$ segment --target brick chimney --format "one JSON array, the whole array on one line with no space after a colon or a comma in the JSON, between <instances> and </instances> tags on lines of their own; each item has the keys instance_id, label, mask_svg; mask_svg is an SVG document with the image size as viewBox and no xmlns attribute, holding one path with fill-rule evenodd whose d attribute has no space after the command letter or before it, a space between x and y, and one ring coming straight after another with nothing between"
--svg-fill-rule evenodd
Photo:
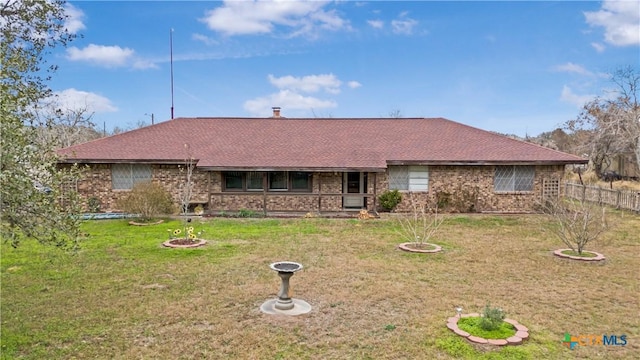
<instances>
[{"instance_id":1,"label":"brick chimney","mask_svg":"<svg viewBox=\"0 0 640 360\"><path fill-rule=\"evenodd\" d=\"M281 108L279 107L272 107L273 112L273 116L271 117L276 118L280 118L280 112Z\"/></svg>"}]
</instances>

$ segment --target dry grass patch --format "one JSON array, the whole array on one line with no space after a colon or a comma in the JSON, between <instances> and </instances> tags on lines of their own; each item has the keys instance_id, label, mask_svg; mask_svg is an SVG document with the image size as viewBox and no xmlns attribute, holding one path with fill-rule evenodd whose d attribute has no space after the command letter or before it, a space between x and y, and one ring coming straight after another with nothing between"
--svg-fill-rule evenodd
<instances>
[{"instance_id":1,"label":"dry grass patch","mask_svg":"<svg viewBox=\"0 0 640 360\"><path fill-rule=\"evenodd\" d=\"M8 359L73 358L119 359L141 358L182 359L350 359L481 358L561 359L588 358L604 355L614 359L632 358L640 349L637 309L640 218L634 215L614 213L615 228L588 248L604 253L608 259L599 265L554 258L552 251L562 246L541 224L541 216L455 216L445 223L433 242L443 246L445 251L437 254L413 254L398 250L397 223L390 220L264 219L212 219L196 225L204 229L209 245L196 249L166 249L160 245L173 223L145 228L127 226L125 221L97 221L87 223L84 230L90 234L82 251L73 257L26 243L16 251L2 244L1 275L2 354ZM529 328L532 336L523 346L498 349L472 346L445 328L446 318L455 315L455 306L463 306L466 312L480 312L489 301ZM313 305L312 313L295 317L272 316L260 313L259 306L266 300L276 297L281 281L268 264L282 260L297 261L305 266L291 278L292 295ZM576 334L626 334L629 342L625 347L581 347L572 351L560 346L565 332Z\"/></svg>"}]
</instances>

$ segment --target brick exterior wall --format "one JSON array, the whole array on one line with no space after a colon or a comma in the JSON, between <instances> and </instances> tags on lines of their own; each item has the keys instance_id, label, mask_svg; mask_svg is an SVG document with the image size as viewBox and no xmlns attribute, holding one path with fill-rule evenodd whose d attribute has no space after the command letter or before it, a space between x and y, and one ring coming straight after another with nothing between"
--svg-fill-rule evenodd
<instances>
[{"instance_id":1,"label":"brick exterior wall","mask_svg":"<svg viewBox=\"0 0 640 360\"><path fill-rule=\"evenodd\" d=\"M494 192L494 166L429 166L429 192L416 193L417 199L434 203L439 199L448 198L446 202L441 199L441 204L446 203L445 210L451 212L535 212L535 203L541 199L543 180L557 180L560 184L564 174L564 165L554 165L550 166L536 166L533 192L516 192L498 193ZM399 212L410 211L410 202L404 198L395 211ZM388 185L386 178L381 188L386 189Z\"/></svg>"},{"instance_id":2,"label":"brick exterior wall","mask_svg":"<svg viewBox=\"0 0 640 360\"><path fill-rule=\"evenodd\" d=\"M128 194L130 190L116 190L112 189L112 176L110 164L92 164L85 173L83 179L78 182L77 188L79 193L85 202L85 207L88 211L87 201L91 198L95 198L99 200L101 207L101 211L122 211L118 207L118 201ZM172 165L152 165L152 182L160 184L171 194L177 209L179 208L181 190L186 182L186 175L184 166ZM191 199L192 203L208 203L210 175L208 172L204 172L194 169L191 180L193 185L193 189Z\"/></svg>"},{"instance_id":3,"label":"brick exterior wall","mask_svg":"<svg viewBox=\"0 0 640 360\"><path fill-rule=\"evenodd\" d=\"M516 193L494 193L493 188L494 166L429 166L429 191L415 194L420 198L432 201L447 199L448 211L503 212L531 212L541 196L544 179L562 180L565 166L559 165L552 166L536 166L536 172L533 191ZM296 194L283 192L260 192L230 193L222 191L222 176L220 172L205 172L195 169L192 178L193 188L192 203L205 203L205 208L210 212L225 211L236 211L244 209L260 212L264 211L265 203L267 211L326 212L343 212L342 201L343 172L314 173L312 177L312 192ZM100 202L102 211L118 211L117 201L127 194L129 190L113 190L111 183L111 166L107 164L90 165L84 177L78 184L78 190L85 201L95 196ZM185 182L185 172L177 165L153 165L152 170L152 181L160 184L173 195L174 201L178 206L180 190ZM367 173L367 187L366 208L370 211L376 210L377 198L388 186L387 173ZM396 210L400 212L409 210L410 204L406 196Z\"/></svg>"}]
</instances>

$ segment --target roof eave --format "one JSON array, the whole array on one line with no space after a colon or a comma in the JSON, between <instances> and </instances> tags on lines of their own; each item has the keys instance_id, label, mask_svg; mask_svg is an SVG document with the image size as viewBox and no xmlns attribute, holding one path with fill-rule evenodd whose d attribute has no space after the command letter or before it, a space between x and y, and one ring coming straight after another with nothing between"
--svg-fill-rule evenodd
<instances>
[{"instance_id":1,"label":"roof eave","mask_svg":"<svg viewBox=\"0 0 640 360\"><path fill-rule=\"evenodd\" d=\"M518 161L513 160L497 161L423 161L412 161L394 160L392 161L387 161L387 165L395 166L404 165L429 165L452 166L484 166L507 165L557 165L580 164L587 164L589 160L554 160Z\"/></svg>"},{"instance_id":2,"label":"roof eave","mask_svg":"<svg viewBox=\"0 0 640 360\"><path fill-rule=\"evenodd\" d=\"M376 172L381 173L385 172L385 168L367 167L243 167L221 166L199 166L198 169L206 171L252 171L256 172L283 171L294 171L317 172Z\"/></svg>"},{"instance_id":3,"label":"roof eave","mask_svg":"<svg viewBox=\"0 0 640 360\"><path fill-rule=\"evenodd\" d=\"M168 159L157 159L153 160L147 159L78 159L69 158L58 160L58 163L75 164L184 164L186 160ZM193 161L197 164L197 158Z\"/></svg>"}]
</instances>

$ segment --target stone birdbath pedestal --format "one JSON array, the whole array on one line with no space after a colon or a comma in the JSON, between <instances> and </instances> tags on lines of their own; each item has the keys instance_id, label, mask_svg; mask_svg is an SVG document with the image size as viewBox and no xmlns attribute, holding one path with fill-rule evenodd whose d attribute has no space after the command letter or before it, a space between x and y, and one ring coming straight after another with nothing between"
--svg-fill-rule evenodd
<instances>
[{"instance_id":1,"label":"stone birdbath pedestal","mask_svg":"<svg viewBox=\"0 0 640 360\"><path fill-rule=\"evenodd\" d=\"M294 274L294 273L304 268L301 264L295 262L285 261L270 263L270 268L278 273L278 275L281 279L281 287L276 299L269 300L262 304L260 308L261 311L268 314L273 314L296 315L307 313L311 310L311 306L303 300L291 298L289 280Z\"/></svg>"}]
</instances>

